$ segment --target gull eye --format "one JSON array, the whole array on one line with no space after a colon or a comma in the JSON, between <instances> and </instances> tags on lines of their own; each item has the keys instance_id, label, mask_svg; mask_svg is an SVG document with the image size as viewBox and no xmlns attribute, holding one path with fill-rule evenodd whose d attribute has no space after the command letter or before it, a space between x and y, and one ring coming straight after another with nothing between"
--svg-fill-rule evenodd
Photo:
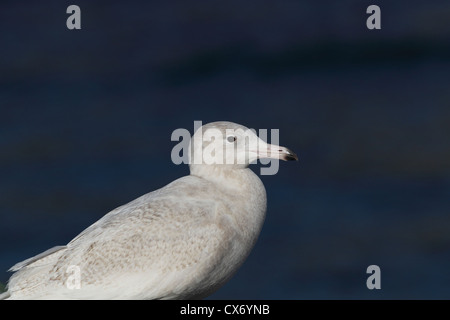
<instances>
[{"instance_id":1,"label":"gull eye","mask_svg":"<svg viewBox=\"0 0 450 320\"><path fill-rule=\"evenodd\" d=\"M231 143L235 142L237 138L235 137L237 136L233 136L231 135L227 137L227 141Z\"/></svg>"}]
</instances>

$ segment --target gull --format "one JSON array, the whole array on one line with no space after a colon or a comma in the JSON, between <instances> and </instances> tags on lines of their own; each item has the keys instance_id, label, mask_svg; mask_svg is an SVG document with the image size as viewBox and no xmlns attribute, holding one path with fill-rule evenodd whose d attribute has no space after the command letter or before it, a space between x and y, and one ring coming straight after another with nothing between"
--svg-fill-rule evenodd
<instances>
[{"instance_id":1,"label":"gull","mask_svg":"<svg viewBox=\"0 0 450 320\"><path fill-rule=\"evenodd\" d=\"M7 291L1 295L0 299L14 300L19 299L201 299L213 293L231 278L246 259L259 236L266 214L266 191L260 179L248 166L259 158L270 158L278 160L298 160L297 156L287 148L266 143L251 130L236 123L220 121L205 124L194 133L189 144L189 161L190 175L182 177L155 191L146 194L113 210L83 231L66 245L57 246L17 264L10 269L14 273L8 282Z\"/></svg>"}]
</instances>

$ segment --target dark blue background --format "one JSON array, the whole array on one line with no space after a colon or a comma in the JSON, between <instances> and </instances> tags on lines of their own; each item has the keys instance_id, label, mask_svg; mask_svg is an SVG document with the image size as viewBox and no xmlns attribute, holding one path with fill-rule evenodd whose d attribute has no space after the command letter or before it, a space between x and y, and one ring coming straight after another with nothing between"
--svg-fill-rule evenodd
<instances>
[{"instance_id":1,"label":"dark blue background","mask_svg":"<svg viewBox=\"0 0 450 320\"><path fill-rule=\"evenodd\" d=\"M8 281L7 269L15 263L56 245L63 245L110 210L188 173L188 166L175 166L170 159L172 131L179 127L193 130L193 121L229 120L257 129L280 129L280 143L299 154L299 163L281 163L278 175L261 177L268 192L268 214L260 239L246 263L229 283L211 297L218 299L367 299L450 298L450 2L444 1L270 1L265 0L189 1L77 1L1 1L0 6L0 282ZM72 3L82 7L82 31L66 29L66 9ZM382 30L366 29L366 9L371 3L381 6ZM366 289L366 268L373 264L381 266L381 290Z\"/></svg>"}]
</instances>

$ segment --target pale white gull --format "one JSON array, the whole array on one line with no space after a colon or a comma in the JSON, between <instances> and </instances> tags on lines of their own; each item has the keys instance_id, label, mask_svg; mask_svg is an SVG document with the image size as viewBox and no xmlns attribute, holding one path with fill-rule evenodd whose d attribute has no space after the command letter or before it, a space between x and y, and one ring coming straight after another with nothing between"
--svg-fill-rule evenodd
<instances>
[{"instance_id":1,"label":"pale white gull","mask_svg":"<svg viewBox=\"0 0 450 320\"><path fill-rule=\"evenodd\" d=\"M245 127L231 122L214 122L205 125L196 131L191 141L190 158L190 175L178 179L158 190L149 193L110 212L82 232L65 246L58 246L15 265L10 270L15 272L9 280L8 289L0 298L15 299L196 299L206 297L224 284L237 270L247 257L256 242L263 224L266 212L266 191L259 177L248 168L248 164L259 158L272 158L286 160L297 160L297 156L287 148L268 144L260 139ZM209 156L224 161L208 161ZM192 163L199 154L202 161Z\"/></svg>"}]
</instances>

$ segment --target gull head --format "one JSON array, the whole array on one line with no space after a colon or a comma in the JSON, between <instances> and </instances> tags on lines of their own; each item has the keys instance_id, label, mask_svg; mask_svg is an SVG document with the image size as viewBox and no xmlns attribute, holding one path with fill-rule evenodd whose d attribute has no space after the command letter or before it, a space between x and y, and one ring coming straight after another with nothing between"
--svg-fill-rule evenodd
<instances>
[{"instance_id":1,"label":"gull head","mask_svg":"<svg viewBox=\"0 0 450 320\"><path fill-rule=\"evenodd\" d=\"M275 159L280 159L285 161L298 160L297 155L287 148L280 146L266 143L265 141L258 137L255 131L241 125L235 123L222 121L205 124L194 133L191 139L189 155L189 161L191 172L198 166L218 166L229 169L242 169L247 167L258 159L266 158Z\"/></svg>"}]
</instances>

